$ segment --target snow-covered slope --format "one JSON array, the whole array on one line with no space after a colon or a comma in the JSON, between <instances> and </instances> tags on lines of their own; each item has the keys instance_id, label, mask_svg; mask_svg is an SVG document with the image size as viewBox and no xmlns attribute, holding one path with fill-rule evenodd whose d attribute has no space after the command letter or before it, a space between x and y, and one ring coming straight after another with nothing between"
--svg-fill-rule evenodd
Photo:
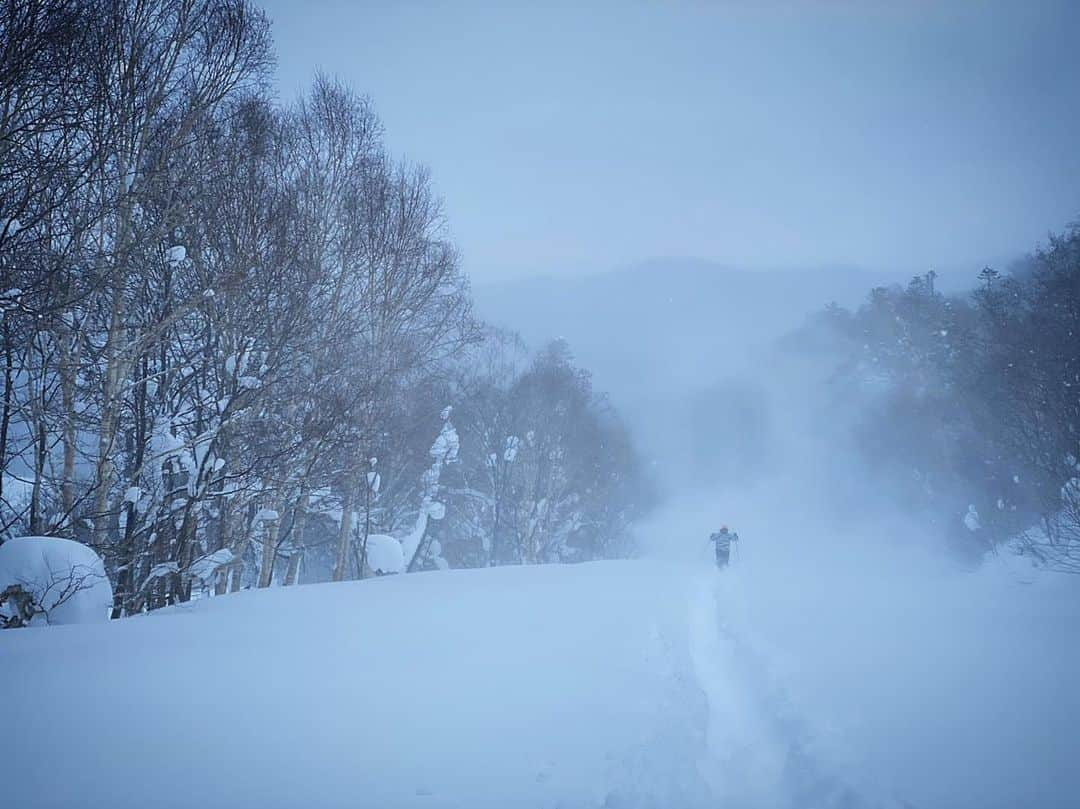
<instances>
[{"instance_id":1,"label":"snow-covered slope","mask_svg":"<svg viewBox=\"0 0 1080 809\"><path fill-rule=\"evenodd\" d=\"M567 807L705 807L727 797L740 805L784 806L793 788L786 774L792 750L775 735L771 712L754 701L757 692L716 621L716 571L692 565L628 562L416 574L361 582L241 593L106 625L5 632L0 638L0 669L11 688L0 703L0 725L9 731L0 789L14 805L58 806ZM834 782L815 773L811 789L835 795ZM797 790L810 783L803 772Z\"/></svg>"},{"instance_id":2,"label":"snow-covered slope","mask_svg":"<svg viewBox=\"0 0 1080 809\"><path fill-rule=\"evenodd\" d=\"M1080 579L1032 567L1025 559L1005 554L991 556L973 569L943 555L916 516L873 507L836 519L819 507L830 481L814 479L793 460L790 476L753 490L714 490L668 505L640 532L657 555L700 554L706 527L728 522L741 534L732 568L716 577L720 646L704 659L719 670L701 683L731 681L718 671L741 672L734 691L719 690L732 700L761 706L748 716L772 738L784 757L786 794L809 794L840 776L862 796L915 809L1072 809L1080 792L1080 772L1075 765L1080 714L1080 650L1076 642L1080 618ZM795 806L812 807L830 804L806 799Z\"/></svg>"},{"instance_id":3,"label":"snow-covered slope","mask_svg":"<svg viewBox=\"0 0 1080 809\"><path fill-rule=\"evenodd\" d=\"M524 807L606 809L753 807L820 809L1069 806L1078 786L1069 742L1080 709L1075 698L1076 659L1069 636L1080 612L1072 589L1020 583L991 571L918 576L895 564L875 564L854 546L839 555L821 543L773 541L747 514L735 567L719 572L707 565L708 544L686 532L687 558L411 574L364 581L243 592L107 624L20 629L0 633L0 725L9 734L0 768L0 792L13 806L208 807ZM686 511L687 523L714 519Z\"/></svg>"}]
</instances>

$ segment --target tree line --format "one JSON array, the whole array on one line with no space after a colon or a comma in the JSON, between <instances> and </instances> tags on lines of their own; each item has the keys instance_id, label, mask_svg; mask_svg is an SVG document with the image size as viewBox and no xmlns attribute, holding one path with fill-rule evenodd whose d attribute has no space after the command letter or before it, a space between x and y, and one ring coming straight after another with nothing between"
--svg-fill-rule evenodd
<instances>
[{"instance_id":1,"label":"tree line","mask_svg":"<svg viewBox=\"0 0 1080 809\"><path fill-rule=\"evenodd\" d=\"M0 6L0 331L4 373L0 421L0 538L50 534L84 541L103 557L115 592L115 617L187 599L194 594L427 568L579 560L627 554L630 522L651 499L627 431L561 342L531 355L516 337L485 326L472 311L468 284L426 169L392 156L372 102L339 81L320 76L296 103L280 104L268 92L273 61L269 21L247 0L15 0Z\"/></svg>"},{"instance_id":2,"label":"tree line","mask_svg":"<svg viewBox=\"0 0 1080 809\"><path fill-rule=\"evenodd\" d=\"M856 404L855 440L864 458L906 508L939 524L954 541L986 553L1006 546L1052 568L1080 573L1080 227L1073 227L1003 272L984 267L967 295L945 295L936 289L934 272L913 278L907 286L877 287L855 311L830 304L788 343L829 359L831 395L837 406Z\"/></svg>"}]
</instances>

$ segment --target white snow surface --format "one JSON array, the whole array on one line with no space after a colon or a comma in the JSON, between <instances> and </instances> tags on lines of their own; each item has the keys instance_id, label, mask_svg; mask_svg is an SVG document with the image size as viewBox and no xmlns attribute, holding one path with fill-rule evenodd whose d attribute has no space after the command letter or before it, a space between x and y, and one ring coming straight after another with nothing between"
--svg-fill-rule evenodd
<instances>
[{"instance_id":1,"label":"white snow surface","mask_svg":"<svg viewBox=\"0 0 1080 809\"><path fill-rule=\"evenodd\" d=\"M717 622L721 580L712 570L680 564L608 562L592 564L423 573L354 582L251 591L209 599L101 626L8 632L0 638L0 663L7 682L18 684L18 699L0 700L0 724L28 730L5 753L4 791L9 803L28 806L204 807L689 807L794 805L793 794L805 786L788 777L793 754L763 704L767 694L746 662L735 665L737 644ZM820 796L840 795L839 783L814 771L813 787Z\"/></svg>"},{"instance_id":2,"label":"white snow surface","mask_svg":"<svg viewBox=\"0 0 1080 809\"><path fill-rule=\"evenodd\" d=\"M55 537L19 537L0 544L0 592L12 585L19 585L32 594L34 601L46 612L35 617L31 626L105 622L112 606L113 594L100 557L86 544ZM10 609L5 605L2 610Z\"/></svg>"},{"instance_id":3,"label":"white snow surface","mask_svg":"<svg viewBox=\"0 0 1080 809\"><path fill-rule=\"evenodd\" d=\"M731 569L714 570L706 534L679 534L685 558L420 573L353 582L245 591L103 625L0 632L0 667L19 697L0 701L0 726L29 729L5 753L1 787L13 806L209 807L516 807L622 809L719 807L824 809L1067 806L1077 781L1069 744L1078 714L1071 629L1080 613L1071 582L997 565L974 574L920 566L921 602L896 564L869 565L862 545L850 545L823 565L821 544L776 542L739 517L743 541Z\"/></svg>"},{"instance_id":4,"label":"white snow surface","mask_svg":"<svg viewBox=\"0 0 1080 809\"><path fill-rule=\"evenodd\" d=\"M1075 685L1080 675L1080 650L1074 640L1080 621L1080 582L1075 575L1052 573L1004 551L973 568L949 560L915 519L887 511L845 516L839 523L817 510L812 497L785 499L778 509L776 493L797 490L769 485L719 495L714 491L670 504L640 531L659 557L708 558L707 528L727 523L741 534L731 567L718 576L720 633L702 630L702 640L719 637L716 653L703 656L713 674L698 677L710 695L711 712L727 698L735 710L756 699L760 710L745 709L745 720L772 734L785 766L782 779L800 798L787 805L808 809L846 804L812 798L816 784L839 783L860 797L850 806L897 805L910 809L1010 809L1020 806L1060 809L1075 806L1080 789L1080 770L1075 765L1076 729L1080 724L1080 702ZM725 672L748 672L733 688ZM730 724L712 721L709 734L721 732ZM759 762L760 780L768 784L768 768ZM725 749L722 738L714 737L710 750ZM750 729L741 738L768 739Z\"/></svg>"}]
</instances>

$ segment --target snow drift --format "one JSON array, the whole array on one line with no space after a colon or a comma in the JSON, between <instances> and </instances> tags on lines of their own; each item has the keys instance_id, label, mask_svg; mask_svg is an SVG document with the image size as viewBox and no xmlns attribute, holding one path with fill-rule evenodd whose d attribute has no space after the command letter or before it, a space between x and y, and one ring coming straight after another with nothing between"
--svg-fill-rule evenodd
<instances>
[{"instance_id":1,"label":"snow drift","mask_svg":"<svg viewBox=\"0 0 1080 809\"><path fill-rule=\"evenodd\" d=\"M794 806L784 774L792 756L773 731L717 624L714 571L691 566L630 562L428 573L340 584L249 591L100 626L6 632L0 638L0 666L19 697L0 702L0 725L25 730L5 755L4 792L14 804L53 807L77 805L143 806L482 807L707 807L724 798L739 805ZM818 778L819 798L834 787Z\"/></svg>"},{"instance_id":2,"label":"snow drift","mask_svg":"<svg viewBox=\"0 0 1080 809\"><path fill-rule=\"evenodd\" d=\"M692 558L420 573L345 583L245 591L103 625L0 631L0 667L10 688L0 704L0 727L18 729L5 754L0 788L13 804L30 806L381 807L549 807L610 809L752 807L843 809L918 807L1068 806L1077 779L1070 768L1075 660L1067 637L1080 605L1051 587L1018 584L982 573L921 576L923 601L912 599L906 572L854 558L842 566L837 557L775 541L747 515L738 522L745 544L733 569L713 570L704 536L683 541ZM1016 751L1039 751L1034 764ZM687 510L686 521L706 520Z\"/></svg>"}]
</instances>

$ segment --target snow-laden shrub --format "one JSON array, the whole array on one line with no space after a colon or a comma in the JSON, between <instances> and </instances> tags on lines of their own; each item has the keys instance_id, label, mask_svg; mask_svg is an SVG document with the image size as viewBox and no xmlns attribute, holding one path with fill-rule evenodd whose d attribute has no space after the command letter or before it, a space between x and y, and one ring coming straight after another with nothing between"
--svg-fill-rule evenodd
<instances>
[{"instance_id":1,"label":"snow-laden shrub","mask_svg":"<svg viewBox=\"0 0 1080 809\"><path fill-rule=\"evenodd\" d=\"M78 542L54 537L22 537L9 540L0 546L0 625L11 627L26 625L88 623L106 621L113 602L113 593L101 558L88 546Z\"/></svg>"},{"instance_id":2,"label":"snow-laden shrub","mask_svg":"<svg viewBox=\"0 0 1080 809\"><path fill-rule=\"evenodd\" d=\"M401 542L393 536L382 534L372 534L367 537L367 564L371 571L380 575L402 573L405 568L405 561Z\"/></svg>"}]
</instances>

